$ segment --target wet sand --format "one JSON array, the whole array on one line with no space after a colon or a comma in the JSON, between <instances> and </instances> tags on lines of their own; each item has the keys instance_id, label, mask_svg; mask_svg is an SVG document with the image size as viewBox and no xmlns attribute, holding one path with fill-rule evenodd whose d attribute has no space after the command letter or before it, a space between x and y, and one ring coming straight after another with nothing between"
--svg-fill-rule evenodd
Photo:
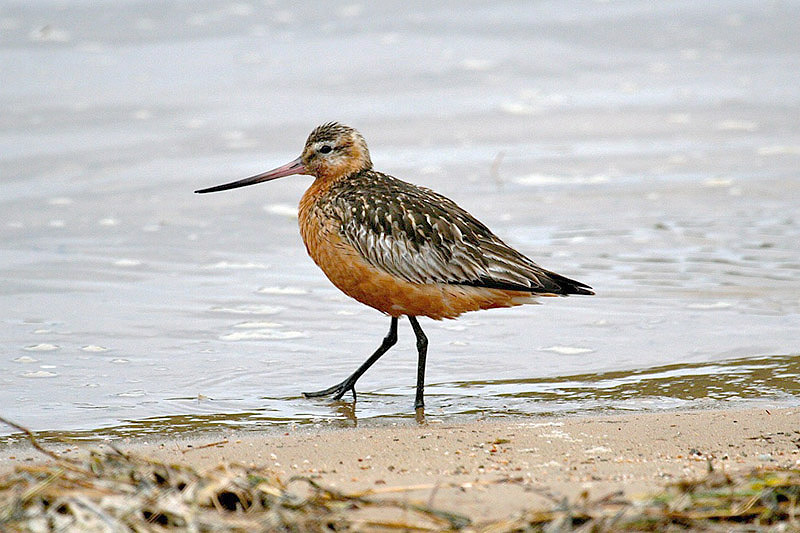
<instances>
[{"instance_id":1,"label":"wet sand","mask_svg":"<svg viewBox=\"0 0 800 533\"><path fill-rule=\"evenodd\" d=\"M490 419L459 423L400 423L331 430L294 429L278 435L231 433L206 434L196 438L115 441L119 449L170 463L186 464L202 470L226 463L268 467L286 481L293 476L311 476L321 484L348 492L363 491L420 501L469 516L475 521L503 518L523 509L549 508L566 497L574 502L584 491L592 501L615 493L632 499L656 492L670 482L704 477L711 467L734 475L755 468L800 467L800 408L773 409L766 405L743 410L713 410L552 418ZM29 448L12 448L0 453L0 464L7 466L45 459ZM68 456L86 452L84 447L61 449Z\"/></svg>"}]
</instances>

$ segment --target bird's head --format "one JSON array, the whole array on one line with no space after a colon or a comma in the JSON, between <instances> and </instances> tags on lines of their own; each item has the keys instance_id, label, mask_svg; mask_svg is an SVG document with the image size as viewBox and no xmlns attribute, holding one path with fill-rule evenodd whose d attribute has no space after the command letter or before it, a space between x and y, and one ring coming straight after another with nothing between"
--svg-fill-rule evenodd
<instances>
[{"instance_id":1,"label":"bird's head","mask_svg":"<svg viewBox=\"0 0 800 533\"><path fill-rule=\"evenodd\" d=\"M362 170L370 169L372 164L366 142L361 134L355 129L335 122L331 122L317 127L311 133L306 142L301 158L307 174L320 178L336 178L349 175Z\"/></svg>"},{"instance_id":2,"label":"bird's head","mask_svg":"<svg viewBox=\"0 0 800 533\"><path fill-rule=\"evenodd\" d=\"M335 122L331 122L319 126L312 131L305 144L302 154L296 159L284 165L260 174L236 181L205 189L194 191L198 193L216 192L241 187L296 174L312 175L318 179L330 179L335 180L372 167L372 164L366 142L361 134L353 128Z\"/></svg>"}]
</instances>

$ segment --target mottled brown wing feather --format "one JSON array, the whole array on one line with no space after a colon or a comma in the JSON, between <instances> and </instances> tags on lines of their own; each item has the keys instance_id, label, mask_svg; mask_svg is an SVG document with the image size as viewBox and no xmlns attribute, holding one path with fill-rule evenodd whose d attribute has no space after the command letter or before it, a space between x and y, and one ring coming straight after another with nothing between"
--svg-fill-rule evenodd
<instances>
[{"instance_id":1,"label":"mottled brown wing feather","mask_svg":"<svg viewBox=\"0 0 800 533\"><path fill-rule=\"evenodd\" d=\"M592 294L588 286L543 269L496 237L488 228L448 198L427 189L369 170L350 177L328 192L330 215L339 221L341 237L351 245L373 266L409 282L422 284L441 283L550 294Z\"/></svg>"}]
</instances>

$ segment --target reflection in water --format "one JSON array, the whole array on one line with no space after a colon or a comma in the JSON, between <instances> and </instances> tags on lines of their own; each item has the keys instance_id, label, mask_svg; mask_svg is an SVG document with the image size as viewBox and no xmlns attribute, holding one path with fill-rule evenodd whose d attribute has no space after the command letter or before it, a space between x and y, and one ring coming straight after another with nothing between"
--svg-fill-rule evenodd
<instances>
[{"instance_id":1,"label":"reflection in water","mask_svg":"<svg viewBox=\"0 0 800 533\"><path fill-rule=\"evenodd\" d=\"M495 381L489 383L469 382L460 386L474 387L479 384L491 389L500 397L508 396L548 401L567 401L586 399L597 401L632 402L639 400L658 398L670 398L688 401L704 399L719 400L752 399L789 395L797 390L797 377L800 373L800 355L789 355L758 358L746 358L716 363L676 364L628 372L620 371L569 376L560 378Z\"/></svg>"},{"instance_id":2,"label":"reflection in water","mask_svg":"<svg viewBox=\"0 0 800 533\"><path fill-rule=\"evenodd\" d=\"M495 416L558 415L619 410L657 410L678 407L729 407L741 402L764 399L796 405L797 377L800 373L800 354L736 359L717 363L677 364L637 370L575 375L543 379L483 381L431 384L430 391L442 407L432 418L447 421L489 413ZM426 423L425 411L413 413L403 408L407 403L405 395L394 396L386 393L363 393L358 405L351 402L313 402L300 398L264 398L269 405L289 402L298 416L276 416L274 409L267 408L236 413L200 414L153 417L139 420L131 420L116 426L78 432L40 432L36 435L43 440L91 440L114 438L191 435L199 432L232 430L277 432L298 424L334 428L357 427L357 412L370 413L376 404L389 405L390 414L361 417L373 421L396 421L402 423ZM18 436L0 438L0 443L16 441ZM305 404L305 415L299 406Z\"/></svg>"},{"instance_id":3,"label":"reflection in water","mask_svg":"<svg viewBox=\"0 0 800 533\"><path fill-rule=\"evenodd\" d=\"M339 420L341 426L353 427L357 427L358 423L356 412L356 402L340 401L334 401L332 407L332 412L335 418ZM346 423L350 421L350 425Z\"/></svg>"}]
</instances>

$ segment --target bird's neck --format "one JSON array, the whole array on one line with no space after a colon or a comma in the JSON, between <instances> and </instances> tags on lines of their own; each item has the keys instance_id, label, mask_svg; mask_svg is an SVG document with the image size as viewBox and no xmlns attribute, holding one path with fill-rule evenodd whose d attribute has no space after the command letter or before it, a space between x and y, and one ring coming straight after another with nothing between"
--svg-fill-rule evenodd
<instances>
[{"instance_id":1,"label":"bird's neck","mask_svg":"<svg viewBox=\"0 0 800 533\"><path fill-rule=\"evenodd\" d=\"M315 176L313 184L309 187L308 192L312 191L318 195L323 194L335 185L345 185L349 181L365 172L369 172L372 167L365 167L361 165L353 165L345 167L339 167L333 171L326 169L319 169Z\"/></svg>"},{"instance_id":2,"label":"bird's neck","mask_svg":"<svg viewBox=\"0 0 800 533\"><path fill-rule=\"evenodd\" d=\"M348 181L353 180L363 173L367 172L371 169L363 169L347 174L338 173L334 174L319 173L315 179L302 196L299 205L299 215L301 219L305 219L315 206L322 202L324 203L328 195L332 194L336 194L336 190L340 190L342 186L346 187Z\"/></svg>"}]
</instances>

